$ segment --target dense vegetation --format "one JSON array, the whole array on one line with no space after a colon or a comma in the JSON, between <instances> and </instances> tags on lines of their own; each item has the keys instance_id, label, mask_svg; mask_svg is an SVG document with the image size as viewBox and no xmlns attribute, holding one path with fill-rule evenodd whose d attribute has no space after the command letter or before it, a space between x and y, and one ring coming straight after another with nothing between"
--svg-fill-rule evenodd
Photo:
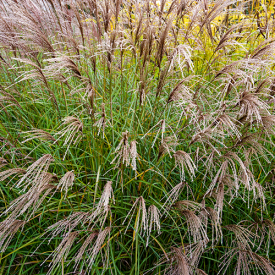
<instances>
[{"instance_id":1,"label":"dense vegetation","mask_svg":"<svg viewBox=\"0 0 275 275\"><path fill-rule=\"evenodd\" d=\"M275 21L272 1L200 0L146 1L124 0L1 0L0 33L0 85L0 208L0 274L165 274L169 275L208 274L275 274L275 193L274 152L275 116L274 111L275 87L274 60L275 44L274 35Z\"/></svg>"}]
</instances>

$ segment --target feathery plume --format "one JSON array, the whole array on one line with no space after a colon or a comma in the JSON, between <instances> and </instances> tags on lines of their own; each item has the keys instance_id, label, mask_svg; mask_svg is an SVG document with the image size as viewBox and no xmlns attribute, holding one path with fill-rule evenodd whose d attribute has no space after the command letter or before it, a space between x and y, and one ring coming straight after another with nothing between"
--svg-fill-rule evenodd
<instances>
[{"instance_id":1,"label":"feathery plume","mask_svg":"<svg viewBox=\"0 0 275 275\"><path fill-rule=\"evenodd\" d=\"M114 200L113 201L114 204L115 202L114 195L112 187L112 181L107 181L106 186L105 184L104 189L99 202L97 206L99 208L104 208L104 209L108 207L110 199Z\"/></svg>"},{"instance_id":2,"label":"feathery plume","mask_svg":"<svg viewBox=\"0 0 275 275\"><path fill-rule=\"evenodd\" d=\"M193 179L195 175L196 167L194 163L189 154L181 150L178 151L177 150L173 156L175 159L175 165L180 167L180 177L182 181L185 180L185 170L187 170L191 178L192 179Z\"/></svg>"},{"instance_id":3,"label":"feathery plume","mask_svg":"<svg viewBox=\"0 0 275 275\"><path fill-rule=\"evenodd\" d=\"M83 124L78 118L71 116L67 116L69 117L64 118L61 126L64 126L64 128L55 134L60 137L57 138L59 139L56 139L55 143L57 142L64 136L66 137L64 143L63 143L65 146L68 145L65 153L63 157L63 161L64 160L68 151L70 146L77 143L82 135L83 135Z\"/></svg>"},{"instance_id":4,"label":"feathery plume","mask_svg":"<svg viewBox=\"0 0 275 275\"><path fill-rule=\"evenodd\" d=\"M50 268L47 274L51 274L51 273L58 263L59 263L63 260L64 261L66 260L70 252L71 248L79 233L77 232L71 232L66 235L58 246L50 255L45 261L46 261L52 254L53 258L50 264Z\"/></svg>"},{"instance_id":5,"label":"feathery plume","mask_svg":"<svg viewBox=\"0 0 275 275\"><path fill-rule=\"evenodd\" d=\"M0 181L3 181L9 177L13 175L16 175L14 176L19 175L27 173L25 172L27 171L21 168L13 168L11 169L5 170L1 172L0 173Z\"/></svg>"},{"instance_id":6,"label":"feathery plume","mask_svg":"<svg viewBox=\"0 0 275 275\"><path fill-rule=\"evenodd\" d=\"M142 215L141 224L141 235L142 233L142 229L145 234L147 232L148 224L148 220L145 202L144 198L141 196L138 198L137 198L133 205L131 209L128 213L122 224L124 224L129 215L131 215L127 226L125 232L125 234L127 230L133 217L133 215L136 209L137 209L137 213L134 230L136 235L138 232L139 226L140 226L139 222Z\"/></svg>"},{"instance_id":7,"label":"feathery plume","mask_svg":"<svg viewBox=\"0 0 275 275\"><path fill-rule=\"evenodd\" d=\"M189 265L194 269L192 270L196 270L196 272L194 272L195 275L197 271L198 272L198 266L202 255L205 249L205 245L203 241L199 241L199 242L191 244L185 245L185 249L186 255L187 255L189 260ZM200 274L199 272L198 274Z\"/></svg>"},{"instance_id":8,"label":"feathery plume","mask_svg":"<svg viewBox=\"0 0 275 275\"><path fill-rule=\"evenodd\" d=\"M23 193L30 185L34 188L39 186L41 181L45 175L45 174L49 168L50 164L54 161L54 159L50 154L46 154L36 161L30 166L27 168L26 172L20 180L16 183L16 187L18 188L22 186L23 182L25 182L25 184L22 190Z\"/></svg>"},{"instance_id":9,"label":"feathery plume","mask_svg":"<svg viewBox=\"0 0 275 275\"><path fill-rule=\"evenodd\" d=\"M191 59L192 55L192 49L189 45L183 44L179 44L175 49L172 55L172 58L169 70L173 67L175 61L176 61L181 71L181 72L183 76L183 73L185 65L184 63L186 63L189 70L190 68L192 72L194 68L194 65Z\"/></svg>"},{"instance_id":10,"label":"feathery plume","mask_svg":"<svg viewBox=\"0 0 275 275\"><path fill-rule=\"evenodd\" d=\"M202 241L205 246L209 239L208 240L207 234L203 226L201 219L197 216L196 216L194 212L190 210L181 210L181 212L184 216L186 219L188 230L189 236L190 234L193 238L193 241L195 242Z\"/></svg>"},{"instance_id":11,"label":"feathery plume","mask_svg":"<svg viewBox=\"0 0 275 275\"><path fill-rule=\"evenodd\" d=\"M97 232L94 232L92 233L86 238L78 252L74 259L75 263L75 270L76 270L81 260L82 259L85 252L90 245L94 239L98 234Z\"/></svg>"},{"instance_id":12,"label":"feathery plume","mask_svg":"<svg viewBox=\"0 0 275 275\"><path fill-rule=\"evenodd\" d=\"M161 142L163 142L164 136L166 125L164 118L163 120L161 120L154 126L145 134L144 135L141 139L145 138L145 135L146 137L148 133L157 126L160 125L158 130L156 134L153 142L151 146L153 148L158 136L161 130Z\"/></svg>"},{"instance_id":13,"label":"feathery plume","mask_svg":"<svg viewBox=\"0 0 275 275\"><path fill-rule=\"evenodd\" d=\"M89 256L88 268L91 269L95 259L97 255L102 248L102 245L108 235L110 235L111 229L110 227L106 227L105 229L98 234L97 239L93 247L92 248L90 253Z\"/></svg>"},{"instance_id":14,"label":"feathery plume","mask_svg":"<svg viewBox=\"0 0 275 275\"><path fill-rule=\"evenodd\" d=\"M159 147L159 150L158 159L163 155L167 154L168 153L170 157L171 158L172 158L171 153L175 153L175 147L179 145L179 144L176 137L175 139L175 136L168 136L170 137L165 137L161 143Z\"/></svg>"},{"instance_id":15,"label":"feathery plume","mask_svg":"<svg viewBox=\"0 0 275 275\"><path fill-rule=\"evenodd\" d=\"M61 189L60 192L65 191L65 195L64 195L66 198L68 191L69 187L73 186L73 181L74 183L75 176L73 172L74 171L70 171L66 173L60 180L57 186L56 187L57 189Z\"/></svg>"},{"instance_id":16,"label":"feathery plume","mask_svg":"<svg viewBox=\"0 0 275 275\"><path fill-rule=\"evenodd\" d=\"M50 77L61 75L61 71L65 69L65 73L72 72L74 76L79 77L77 78L82 78L82 77L81 73L77 65L70 57L65 55L61 55L61 56L48 59L47 58L47 63L48 61L50 65L46 66L44 70L46 75Z\"/></svg>"},{"instance_id":17,"label":"feathery plume","mask_svg":"<svg viewBox=\"0 0 275 275\"><path fill-rule=\"evenodd\" d=\"M246 250L251 250L251 246L254 247L254 242L253 242L257 236L249 230L241 225L232 224L230 225L226 225L224 228L234 233L235 237L235 240L233 240L233 243L236 243L239 248L242 249Z\"/></svg>"},{"instance_id":18,"label":"feathery plume","mask_svg":"<svg viewBox=\"0 0 275 275\"><path fill-rule=\"evenodd\" d=\"M236 41L237 38L242 36L241 35L240 33L233 33L242 27L242 24L237 24L232 26L231 26L220 39L220 40L215 50L215 52L219 51L219 50L228 46L241 45L241 44Z\"/></svg>"},{"instance_id":19,"label":"feathery plume","mask_svg":"<svg viewBox=\"0 0 275 275\"><path fill-rule=\"evenodd\" d=\"M116 167L117 167L121 164L125 164L125 165L127 168L130 164L131 162L132 166L132 168L135 172L136 168L136 160L138 157L138 155L136 147L137 142L135 141L131 141L130 146L128 141L129 135L129 133L126 129L126 131L122 133L122 138L119 144L115 150L114 154L116 154L115 158L112 160L111 164L113 164L116 160L117 162Z\"/></svg>"},{"instance_id":20,"label":"feathery plume","mask_svg":"<svg viewBox=\"0 0 275 275\"><path fill-rule=\"evenodd\" d=\"M219 274L223 269L223 274L226 274L226 272L231 262L234 258L234 256L237 256L237 261L234 274L251 274L251 270L252 270L258 274L265 274L270 275L274 274L275 270L275 266L268 260L262 256L259 255L255 253L250 250L248 250L237 248L231 248L231 249L228 253L223 256L223 260L220 265L220 269Z\"/></svg>"},{"instance_id":21,"label":"feathery plume","mask_svg":"<svg viewBox=\"0 0 275 275\"><path fill-rule=\"evenodd\" d=\"M99 131L98 129L98 136L99 134L101 129L102 129L103 139L104 137L105 128L107 127L107 123L105 110L105 106L106 105L102 104L102 109L101 116L99 120L95 122L93 126L98 127ZM97 115L96 113L95 115Z\"/></svg>"},{"instance_id":22,"label":"feathery plume","mask_svg":"<svg viewBox=\"0 0 275 275\"><path fill-rule=\"evenodd\" d=\"M192 103L193 99L193 96L190 90L189 89L184 83L186 80L185 78L184 80L180 81L176 86L171 92L168 98L167 103L175 102L179 101L179 105L180 104Z\"/></svg>"},{"instance_id":23,"label":"feathery plume","mask_svg":"<svg viewBox=\"0 0 275 275\"><path fill-rule=\"evenodd\" d=\"M174 208L175 207L180 210L187 210L191 209L193 211L197 211L201 209L202 205L203 204L193 201L188 200L184 200L182 201L178 201L174 204Z\"/></svg>"},{"instance_id":24,"label":"feathery plume","mask_svg":"<svg viewBox=\"0 0 275 275\"><path fill-rule=\"evenodd\" d=\"M130 150L129 155L131 156L129 156L131 160L132 168L135 172L137 168L136 165L136 160L138 157L137 149L136 146L137 142L134 140L130 142Z\"/></svg>"},{"instance_id":25,"label":"feathery plume","mask_svg":"<svg viewBox=\"0 0 275 275\"><path fill-rule=\"evenodd\" d=\"M174 203L178 198L181 192L186 185L186 183L185 182L181 182L178 184L171 190L167 199L163 205L162 208L163 210L166 207L167 208L166 211L168 211L168 210ZM168 203L169 205L169 207L167 207L166 206Z\"/></svg>"},{"instance_id":26,"label":"feathery plume","mask_svg":"<svg viewBox=\"0 0 275 275\"><path fill-rule=\"evenodd\" d=\"M50 234L51 235L51 239L50 237L49 242L54 238L62 233L62 236L65 236L72 232L80 223L85 222L88 215L88 213L86 212L75 212L65 219L63 219L59 221L48 227L46 232Z\"/></svg>"},{"instance_id":27,"label":"feathery plume","mask_svg":"<svg viewBox=\"0 0 275 275\"><path fill-rule=\"evenodd\" d=\"M219 240L219 238L222 238L223 234L222 236L221 224L221 220L219 216L217 211L214 209L210 207L205 207L204 210L207 214L210 219L212 227L212 247L214 244L214 242Z\"/></svg>"},{"instance_id":28,"label":"feathery plume","mask_svg":"<svg viewBox=\"0 0 275 275\"><path fill-rule=\"evenodd\" d=\"M112 186L112 181L107 181L100 199L94 211L93 212L88 214L86 221L88 221L90 225L93 221L93 227L92 225L91 230L99 221L99 225L101 229L102 228L106 220L109 213L111 214L111 211L109 203L111 198L113 202L113 204L115 204L115 200L113 191Z\"/></svg>"},{"instance_id":29,"label":"feathery plume","mask_svg":"<svg viewBox=\"0 0 275 275\"><path fill-rule=\"evenodd\" d=\"M27 138L21 143L25 143L31 140L36 139L40 139L44 140L53 141L55 142L56 140L51 134L43 130L39 129L35 129L30 131L24 132L22 133L27 135L26 136Z\"/></svg>"},{"instance_id":30,"label":"feathery plume","mask_svg":"<svg viewBox=\"0 0 275 275\"><path fill-rule=\"evenodd\" d=\"M3 254L7 248L13 237L20 228L21 227L23 227L25 223L25 221L12 219L13 218L7 218L7 219L0 223L0 250Z\"/></svg>"},{"instance_id":31,"label":"feathery plume","mask_svg":"<svg viewBox=\"0 0 275 275\"><path fill-rule=\"evenodd\" d=\"M220 183L217 189L216 202L215 209L217 212L219 219L223 218L222 217L223 206L224 200L224 184L222 183Z\"/></svg>"},{"instance_id":32,"label":"feathery plume","mask_svg":"<svg viewBox=\"0 0 275 275\"><path fill-rule=\"evenodd\" d=\"M182 248L180 248L172 247L168 257L169 258L167 262L169 262L169 267L165 269L164 274L167 275L180 275L178 274L190 275L194 272L192 272L192 266L191 268L188 262L188 259Z\"/></svg>"},{"instance_id":33,"label":"feathery plume","mask_svg":"<svg viewBox=\"0 0 275 275\"><path fill-rule=\"evenodd\" d=\"M10 213L11 214L9 218L14 219L15 219L23 214L28 210L30 214L28 215L28 219L30 219L30 217L34 215L34 214L37 210L46 197L46 196L56 187L50 184L43 184L43 186L33 187L26 193L20 196L11 202L10 205L2 215Z\"/></svg>"},{"instance_id":34,"label":"feathery plume","mask_svg":"<svg viewBox=\"0 0 275 275\"><path fill-rule=\"evenodd\" d=\"M158 234L160 234L160 217L161 215L159 209L154 205L150 205L149 209L148 210L148 214L147 218L148 220L148 226L147 239L146 246L148 246L149 240L149 238L151 234L152 229L155 230L157 229Z\"/></svg>"},{"instance_id":35,"label":"feathery plume","mask_svg":"<svg viewBox=\"0 0 275 275\"><path fill-rule=\"evenodd\" d=\"M240 104L239 116L241 117L245 117L247 121L251 123L253 122L255 117L258 124L262 123L261 110L263 113L263 111L269 114L268 109L268 105L264 102L257 96L246 91L241 94L241 97L238 103L239 106Z\"/></svg>"}]
</instances>

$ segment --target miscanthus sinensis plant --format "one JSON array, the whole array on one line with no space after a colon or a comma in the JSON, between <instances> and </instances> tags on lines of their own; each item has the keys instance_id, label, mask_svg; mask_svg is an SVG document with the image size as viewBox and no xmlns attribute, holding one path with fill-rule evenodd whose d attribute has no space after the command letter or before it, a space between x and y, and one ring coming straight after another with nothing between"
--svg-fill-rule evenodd
<instances>
[{"instance_id":1,"label":"miscanthus sinensis plant","mask_svg":"<svg viewBox=\"0 0 275 275\"><path fill-rule=\"evenodd\" d=\"M1 0L0 5L0 109L0 208L0 248L1 274L163 274L171 275L216 274L275 274L275 232L274 145L275 123L274 103L275 89L274 59L275 55L273 1L199 0L150 1L118 0Z\"/></svg>"}]
</instances>

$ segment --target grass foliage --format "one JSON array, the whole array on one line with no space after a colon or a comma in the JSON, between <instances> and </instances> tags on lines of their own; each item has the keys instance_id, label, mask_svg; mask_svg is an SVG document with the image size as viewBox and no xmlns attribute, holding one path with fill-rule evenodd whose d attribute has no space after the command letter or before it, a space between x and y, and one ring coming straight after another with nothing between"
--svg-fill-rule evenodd
<instances>
[{"instance_id":1,"label":"grass foliage","mask_svg":"<svg viewBox=\"0 0 275 275\"><path fill-rule=\"evenodd\" d=\"M274 173L274 144L275 122L274 106L275 86L274 63L274 1L199 0L152 1L116 0L19 0L0 0L0 55L0 95L0 205L1 209L0 232L0 274L165 274L169 275L240 274L275 274Z\"/></svg>"}]
</instances>

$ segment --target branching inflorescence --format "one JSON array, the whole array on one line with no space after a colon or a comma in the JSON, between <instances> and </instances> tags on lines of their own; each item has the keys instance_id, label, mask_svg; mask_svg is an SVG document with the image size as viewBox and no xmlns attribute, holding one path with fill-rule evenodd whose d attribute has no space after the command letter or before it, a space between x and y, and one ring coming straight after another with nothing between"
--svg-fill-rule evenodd
<instances>
[{"instance_id":1,"label":"branching inflorescence","mask_svg":"<svg viewBox=\"0 0 275 275\"><path fill-rule=\"evenodd\" d=\"M275 172L274 166L275 102L275 44L274 1L204 0L143 1L123 0L47 0L6 0L0 2L0 79L0 202L1 206L0 223L1 274L167 274L171 275L240 274L275 274L274 259L275 230L274 194Z\"/></svg>"}]
</instances>

